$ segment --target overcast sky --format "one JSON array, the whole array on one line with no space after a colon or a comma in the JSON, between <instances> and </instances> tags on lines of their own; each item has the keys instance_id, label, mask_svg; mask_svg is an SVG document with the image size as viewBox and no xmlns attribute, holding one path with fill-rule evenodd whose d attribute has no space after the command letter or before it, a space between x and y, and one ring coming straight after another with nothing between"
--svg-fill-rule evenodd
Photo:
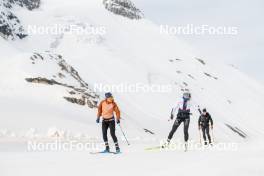
<instances>
[{"instance_id":1,"label":"overcast sky","mask_svg":"<svg viewBox=\"0 0 264 176\"><path fill-rule=\"evenodd\" d=\"M196 26L204 25L215 26L233 26L238 28L238 35L232 35L177 35L180 39L184 40L192 46L202 52L206 58L220 59L229 64L232 63L251 76L264 83L264 60L263 56L264 52L264 0L223 0L219 1L213 0L139 0L133 0L137 6L139 8L145 13L146 18L150 19L156 23L161 25L180 26L184 26L188 24L193 24Z\"/></svg>"}]
</instances>

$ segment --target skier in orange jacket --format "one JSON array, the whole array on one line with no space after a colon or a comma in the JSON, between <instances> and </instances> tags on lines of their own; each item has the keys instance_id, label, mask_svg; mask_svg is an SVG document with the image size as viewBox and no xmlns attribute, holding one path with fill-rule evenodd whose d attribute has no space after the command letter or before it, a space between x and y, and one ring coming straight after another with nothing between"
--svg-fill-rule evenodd
<instances>
[{"instance_id":1,"label":"skier in orange jacket","mask_svg":"<svg viewBox=\"0 0 264 176\"><path fill-rule=\"evenodd\" d=\"M105 94L105 100L101 101L98 107L97 119L96 122L99 123L100 121L101 116L102 118L102 127L103 139L106 147L104 152L110 152L110 149L108 141L107 134L108 128L110 128L110 133L115 144L117 154L118 152L119 154L120 150L115 132L115 119L114 112L116 115L116 121L118 125L120 122L120 111L116 103L115 102L113 97L111 93L109 92Z\"/></svg>"}]
</instances>

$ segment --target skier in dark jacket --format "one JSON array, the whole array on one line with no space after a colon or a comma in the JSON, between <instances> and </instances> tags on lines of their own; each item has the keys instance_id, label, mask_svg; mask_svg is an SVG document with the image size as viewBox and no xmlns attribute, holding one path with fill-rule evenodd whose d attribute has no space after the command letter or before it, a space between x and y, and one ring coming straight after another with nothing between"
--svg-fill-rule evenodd
<instances>
[{"instance_id":1,"label":"skier in dark jacket","mask_svg":"<svg viewBox=\"0 0 264 176\"><path fill-rule=\"evenodd\" d=\"M116 153L119 153L120 151L119 145L118 144L118 140L115 133L115 121L114 112L116 115L116 123L119 124L120 122L120 111L118 107L113 98L112 94L110 92L105 94L105 100L104 100L99 104L98 109L97 118L96 122L99 123L100 121L101 116L103 120L102 123L102 127L103 139L105 143L106 148L104 152L110 152L110 148L109 146L107 134L108 128L110 128L110 133L112 137L115 144L116 149Z\"/></svg>"},{"instance_id":2,"label":"skier in dark jacket","mask_svg":"<svg viewBox=\"0 0 264 176\"><path fill-rule=\"evenodd\" d=\"M174 134L182 122L183 124L184 122L184 134L185 146L187 149L187 142L189 138L188 129L189 129L190 117L190 111L191 105L190 101L191 99L191 95L189 92L185 92L183 95L183 101L179 102L176 107L172 109L170 118L172 121L174 117L176 114L176 118L171 130L168 136L167 143L161 147L163 147L163 148L169 145L170 142Z\"/></svg>"},{"instance_id":3,"label":"skier in dark jacket","mask_svg":"<svg viewBox=\"0 0 264 176\"><path fill-rule=\"evenodd\" d=\"M210 145L212 143L210 133L210 125L212 130L213 128L213 121L210 114L208 113L206 109L205 110L204 108L202 112L199 108L199 111L201 114L199 118L198 123L199 130L203 130L202 131L204 142L204 144L207 145L207 137Z\"/></svg>"}]
</instances>

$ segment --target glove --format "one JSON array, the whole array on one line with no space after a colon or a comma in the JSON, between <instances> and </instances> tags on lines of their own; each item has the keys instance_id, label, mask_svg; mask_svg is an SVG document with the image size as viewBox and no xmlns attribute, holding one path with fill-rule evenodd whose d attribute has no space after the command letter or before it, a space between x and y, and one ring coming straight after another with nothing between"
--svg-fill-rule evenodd
<instances>
[{"instance_id":1,"label":"glove","mask_svg":"<svg viewBox=\"0 0 264 176\"><path fill-rule=\"evenodd\" d=\"M99 117L96 119L96 123L100 123L100 119Z\"/></svg>"},{"instance_id":2,"label":"glove","mask_svg":"<svg viewBox=\"0 0 264 176\"><path fill-rule=\"evenodd\" d=\"M120 120L118 118L117 120L117 124L120 124Z\"/></svg>"}]
</instances>

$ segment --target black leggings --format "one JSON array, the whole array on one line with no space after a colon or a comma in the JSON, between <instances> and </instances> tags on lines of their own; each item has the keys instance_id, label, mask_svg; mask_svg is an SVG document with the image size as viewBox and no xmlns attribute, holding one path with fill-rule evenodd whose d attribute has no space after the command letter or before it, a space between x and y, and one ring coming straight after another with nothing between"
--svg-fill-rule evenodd
<instances>
[{"instance_id":1,"label":"black leggings","mask_svg":"<svg viewBox=\"0 0 264 176\"><path fill-rule=\"evenodd\" d=\"M110 129L110 133L113 139L114 143L117 143L118 142L117 138L115 134L115 122L114 120L108 121L104 121L103 119L102 126L103 139L106 144L108 141L107 132L109 127Z\"/></svg>"},{"instance_id":2,"label":"black leggings","mask_svg":"<svg viewBox=\"0 0 264 176\"><path fill-rule=\"evenodd\" d=\"M210 130L209 127L209 125L205 126L202 126L202 131L204 142L205 140L206 142L207 136L210 144L211 142L211 138L209 130Z\"/></svg>"},{"instance_id":3,"label":"black leggings","mask_svg":"<svg viewBox=\"0 0 264 176\"><path fill-rule=\"evenodd\" d=\"M184 138L185 142L187 142L189 137L188 130L189 126L190 118L176 118L176 119L173 125L172 129L169 134L168 139L171 140L178 127L179 127L182 122L184 122Z\"/></svg>"}]
</instances>

